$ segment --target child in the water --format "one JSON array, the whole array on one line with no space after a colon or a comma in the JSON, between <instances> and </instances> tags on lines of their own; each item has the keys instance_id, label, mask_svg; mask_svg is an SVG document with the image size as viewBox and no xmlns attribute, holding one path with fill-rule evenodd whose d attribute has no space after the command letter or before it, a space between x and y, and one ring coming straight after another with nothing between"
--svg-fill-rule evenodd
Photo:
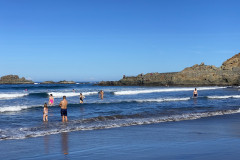
<instances>
[{"instance_id":1,"label":"child in the water","mask_svg":"<svg viewBox=\"0 0 240 160\"><path fill-rule=\"evenodd\" d=\"M48 121L48 108L47 103L44 104L43 115L43 121Z\"/></svg>"}]
</instances>

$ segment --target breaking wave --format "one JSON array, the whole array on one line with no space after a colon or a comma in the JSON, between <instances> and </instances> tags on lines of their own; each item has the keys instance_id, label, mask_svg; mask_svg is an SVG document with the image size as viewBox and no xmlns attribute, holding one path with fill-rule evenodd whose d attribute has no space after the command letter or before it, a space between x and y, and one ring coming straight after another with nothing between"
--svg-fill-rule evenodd
<instances>
[{"instance_id":1,"label":"breaking wave","mask_svg":"<svg viewBox=\"0 0 240 160\"><path fill-rule=\"evenodd\" d=\"M51 94L54 96L52 97L58 98L62 98L63 96L70 97L79 96L80 94L81 93L70 92L49 92L48 94L50 95ZM94 94L98 94L98 92L96 91L92 91L94 92L82 92L83 95L86 96L93 95Z\"/></svg>"},{"instance_id":2,"label":"breaking wave","mask_svg":"<svg viewBox=\"0 0 240 160\"><path fill-rule=\"evenodd\" d=\"M79 131L90 130L104 129L122 127L138 125L144 125L148 124L168 122L175 121L192 120L207 117L217 116L222 115L239 113L240 111L239 109L237 110L230 110L218 111L198 113L190 113L177 115L165 116L159 116L155 115L154 117L148 117L144 118L144 117L138 114L134 115L122 115L106 116L102 116L91 118L79 120L72 120L65 124L58 122L53 122L46 125L42 125L35 127L26 128L4 129L0 129L0 140L15 139L22 139L30 137L36 137L60 133L65 132Z\"/></svg>"},{"instance_id":3,"label":"breaking wave","mask_svg":"<svg viewBox=\"0 0 240 160\"><path fill-rule=\"evenodd\" d=\"M3 93L5 94L1 93L0 95L0 99L13 99L21 97L26 96L29 94L27 93L8 93L10 94Z\"/></svg>"},{"instance_id":4,"label":"breaking wave","mask_svg":"<svg viewBox=\"0 0 240 160\"><path fill-rule=\"evenodd\" d=\"M192 99L188 97L185 98L167 98L151 99L136 99L120 100L108 101L107 103L106 101L104 102L100 101L86 102L83 104L114 104L129 103L143 103L158 102L160 103L161 102L179 101L186 101Z\"/></svg>"},{"instance_id":5,"label":"breaking wave","mask_svg":"<svg viewBox=\"0 0 240 160\"><path fill-rule=\"evenodd\" d=\"M186 98L168 98L154 99L150 99L140 100L136 100L136 102L164 102L167 101L165 102L170 101L186 101L191 99L188 97Z\"/></svg>"},{"instance_id":6,"label":"breaking wave","mask_svg":"<svg viewBox=\"0 0 240 160\"><path fill-rule=\"evenodd\" d=\"M107 102L96 101L84 103L85 104L108 104L125 103L139 103L156 102L161 102L178 101L186 101L190 99L191 98L162 98L160 99L148 99L142 100L138 99L126 100L113 101ZM29 106L25 105L19 105L15 106L4 106L0 108L0 113L7 112L15 112L28 109L31 108L39 107L40 106L44 106L42 105ZM74 104L74 103L72 104L68 104L68 107L71 107L73 104L75 108L76 106L77 105L81 106L83 105L78 103ZM50 106L53 107L57 107L55 106Z\"/></svg>"},{"instance_id":7,"label":"breaking wave","mask_svg":"<svg viewBox=\"0 0 240 160\"><path fill-rule=\"evenodd\" d=\"M20 105L18 106L4 106L0 108L0 113L7 112L15 112L27 109L42 106L40 105L33 106L21 105L23 106Z\"/></svg>"},{"instance_id":8,"label":"breaking wave","mask_svg":"<svg viewBox=\"0 0 240 160\"><path fill-rule=\"evenodd\" d=\"M240 95L226 95L224 96L206 96L210 99L222 99L235 98L240 98Z\"/></svg>"},{"instance_id":9,"label":"breaking wave","mask_svg":"<svg viewBox=\"0 0 240 160\"><path fill-rule=\"evenodd\" d=\"M172 92L187 91L192 91L196 88L164 88L160 89L155 89L141 90L137 90L121 91L117 91L113 93L116 95L126 95L141 94L151 93L164 92ZM225 88L227 87L200 87L196 89L200 90L212 90Z\"/></svg>"}]
</instances>

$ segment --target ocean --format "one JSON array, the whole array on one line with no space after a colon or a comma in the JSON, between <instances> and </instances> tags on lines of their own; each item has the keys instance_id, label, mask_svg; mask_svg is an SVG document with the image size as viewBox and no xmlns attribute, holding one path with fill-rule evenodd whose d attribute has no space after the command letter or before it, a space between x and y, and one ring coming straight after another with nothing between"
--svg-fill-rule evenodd
<instances>
[{"instance_id":1,"label":"ocean","mask_svg":"<svg viewBox=\"0 0 240 160\"><path fill-rule=\"evenodd\" d=\"M97 130L115 128L130 126L136 126L170 122L186 121L208 117L220 116L226 114L231 115L240 112L240 87L223 87L219 86L209 87L197 87L199 96L196 98L192 98L194 87L150 87L128 86L97 86L93 84L42 84L36 83L32 85L0 85L0 141L27 139L33 137L38 137L80 131ZM68 123L61 123L60 107L58 106L64 95L68 98ZM43 122L42 118L43 114L43 105L48 102L49 93L53 95L55 101L54 106L49 106L49 122ZM81 92L85 97L83 105L79 103L79 96ZM101 89L104 91L104 100L100 99L98 93Z\"/></svg>"}]
</instances>

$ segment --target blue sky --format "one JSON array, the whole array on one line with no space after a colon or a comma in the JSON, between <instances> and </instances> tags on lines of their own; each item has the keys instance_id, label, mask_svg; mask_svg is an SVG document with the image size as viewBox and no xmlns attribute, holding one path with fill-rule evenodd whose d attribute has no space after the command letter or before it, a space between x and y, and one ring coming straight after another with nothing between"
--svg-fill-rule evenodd
<instances>
[{"instance_id":1,"label":"blue sky","mask_svg":"<svg viewBox=\"0 0 240 160\"><path fill-rule=\"evenodd\" d=\"M236 0L0 0L0 76L11 74L15 74L29 78L35 81L54 80L94 81L105 80L118 80L122 78L122 75L133 76L141 73L158 72L173 72L180 71L186 67L203 62L209 65L214 65L218 67L227 59L240 52L239 46L240 42L240 1Z\"/></svg>"}]
</instances>

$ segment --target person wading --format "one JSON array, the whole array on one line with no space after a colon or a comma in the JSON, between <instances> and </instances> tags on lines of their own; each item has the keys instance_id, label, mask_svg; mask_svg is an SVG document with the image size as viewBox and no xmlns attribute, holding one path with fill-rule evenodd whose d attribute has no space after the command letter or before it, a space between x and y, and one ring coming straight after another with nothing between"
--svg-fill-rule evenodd
<instances>
[{"instance_id":1,"label":"person wading","mask_svg":"<svg viewBox=\"0 0 240 160\"><path fill-rule=\"evenodd\" d=\"M66 100L66 96L63 96L63 100L61 101L59 105L61 108L61 109L62 122L67 122L68 121L67 116L67 107L68 101Z\"/></svg>"}]
</instances>

